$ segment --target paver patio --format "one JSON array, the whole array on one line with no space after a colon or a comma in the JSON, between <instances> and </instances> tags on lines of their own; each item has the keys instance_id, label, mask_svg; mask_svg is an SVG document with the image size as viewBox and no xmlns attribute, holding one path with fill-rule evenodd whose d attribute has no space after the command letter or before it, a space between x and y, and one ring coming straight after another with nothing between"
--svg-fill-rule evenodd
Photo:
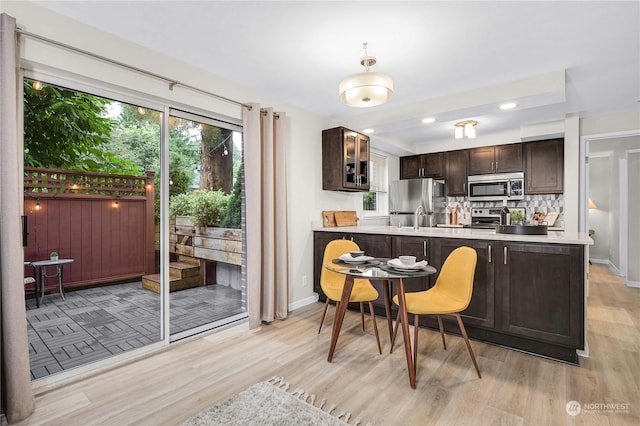
<instances>
[{"instance_id":1,"label":"paver patio","mask_svg":"<svg viewBox=\"0 0 640 426\"><path fill-rule=\"evenodd\" d=\"M82 365L104 359L122 352L160 341L160 296L142 288L141 281L123 284L66 292L64 301L58 294L46 295L42 304L37 309L35 299L27 299L27 321L30 355L31 379L37 379ZM171 318L170 322L172 334L217 321L242 312L241 291L222 285L210 285L170 293Z\"/></svg>"}]
</instances>

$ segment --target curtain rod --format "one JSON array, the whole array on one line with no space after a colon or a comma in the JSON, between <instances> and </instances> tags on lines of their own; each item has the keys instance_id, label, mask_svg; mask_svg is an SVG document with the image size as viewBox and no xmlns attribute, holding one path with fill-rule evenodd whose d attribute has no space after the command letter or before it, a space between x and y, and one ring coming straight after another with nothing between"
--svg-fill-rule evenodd
<instances>
[{"instance_id":1,"label":"curtain rod","mask_svg":"<svg viewBox=\"0 0 640 426\"><path fill-rule=\"evenodd\" d=\"M211 96L223 101L246 107L251 110L251 106L229 98L216 94L162 75L155 73L97 54L57 41L46 37L17 28L16 31L18 34L33 38L47 43L103 61L115 65L146 75L165 81L169 84L169 89L172 90L176 86L180 86L205 95Z\"/></svg>"}]
</instances>

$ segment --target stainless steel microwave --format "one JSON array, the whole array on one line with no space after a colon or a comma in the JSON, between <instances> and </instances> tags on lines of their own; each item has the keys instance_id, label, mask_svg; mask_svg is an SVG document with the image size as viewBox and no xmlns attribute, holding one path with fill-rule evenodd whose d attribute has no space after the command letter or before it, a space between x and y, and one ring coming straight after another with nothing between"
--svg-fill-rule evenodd
<instances>
[{"instance_id":1,"label":"stainless steel microwave","mask_svg":"<svg viewBox=\"0 0 640 426\"><path fill-rule=\"evenodd\" d=\"M520 200L524 199L524 173L520 172L518 173L496 174L468 176L468 196L471 201L512 200Z\"/></svg>"}]
</instances>

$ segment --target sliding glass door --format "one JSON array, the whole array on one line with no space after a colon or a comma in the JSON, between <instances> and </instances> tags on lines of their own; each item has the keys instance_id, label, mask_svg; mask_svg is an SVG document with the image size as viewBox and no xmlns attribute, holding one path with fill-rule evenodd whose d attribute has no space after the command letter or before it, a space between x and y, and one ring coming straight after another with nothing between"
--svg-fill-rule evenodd
<instances>
[{"instance_id":1,"label":"sliding glass door","mask_svg":"<svg viewBox=\"0 0 640 426\"><path fill-rule=\"evenodd\" d=\"M231 124L172 109L169 118L169 267L170 333L173 340L246 316L246 305L241 287L242 241L241 217L242 163L242 144L240 128Z\"/></svg>"}]
</instances>

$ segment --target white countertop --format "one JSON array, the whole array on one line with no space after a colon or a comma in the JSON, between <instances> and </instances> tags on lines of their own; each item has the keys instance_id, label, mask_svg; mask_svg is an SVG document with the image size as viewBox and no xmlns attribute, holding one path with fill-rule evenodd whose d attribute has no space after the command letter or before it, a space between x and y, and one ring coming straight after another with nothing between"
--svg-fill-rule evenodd
<instances>
[{"instance_id":1,"label":"white countertop","mask_svg":"<svg viewBox=\"0 0 640 426\"><path fill-rule=\"evenodd\" d=\"M434 228L422 227L416 230L412 227L382 226L361 226L339 227L325 227L313 225L313 231L356 233L432 237L475 239L501 241L527 242L561 244L569 244L592 245L594 241L585 233L575 233L563 231L549 231L547 235L527 235L505 234L496 233L496 230L482 229L460 228L450 228L438 227Z\"/></svg>"}]
</instances>

